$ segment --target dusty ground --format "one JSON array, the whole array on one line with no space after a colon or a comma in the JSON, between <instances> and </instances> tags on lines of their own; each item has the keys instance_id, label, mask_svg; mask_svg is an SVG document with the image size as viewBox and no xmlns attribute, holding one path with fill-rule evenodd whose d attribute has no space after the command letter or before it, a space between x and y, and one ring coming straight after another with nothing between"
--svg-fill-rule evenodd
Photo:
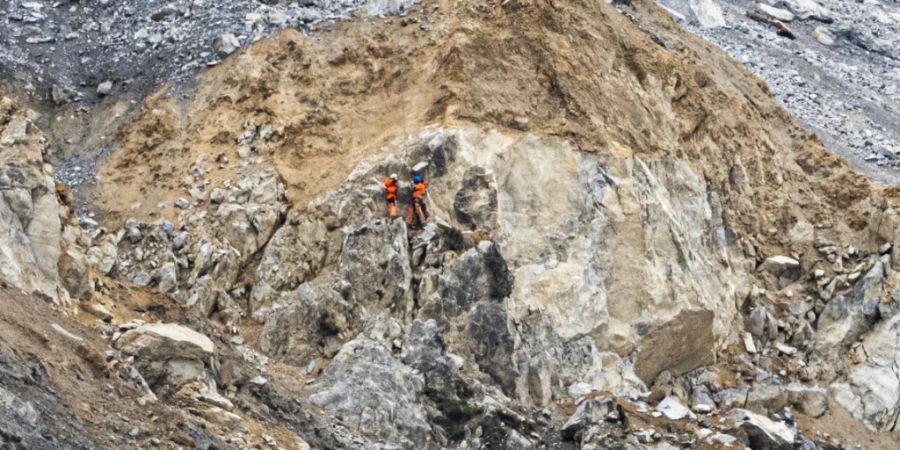
<instances>
[{"instance_id":1,"label":"dusty ground","mask_svg":"<svg viewBox=\"0 0 900 450\"><path fill-rule=\"evenodd\" d=\"M40 383L15 391L19 397L31 402L42 414L41 418L55 436L72 445L80 442L84 448L191 448L201 444L204 433L197 430L190 414L196 414L196 405L182 405L178 399L142 404L139 400L143 393L120 378L117 369L108 362L110 324L117 325L136 318L149 322L184 322L186 313L170 299L157 293L128 287L107 279L107 294L95 295L94 302L104 303L114 315L109 325L82 310L63 310L12 288L0 288L0 294L5 306L0 312L0 353L12 354L32 365L33 373L39 374L44 367L48 377L36 376ZM258 445L263 445L263 435L272 437L284 448L297 448L296 435L272 418L261 421L259 416L243 415L244 420ZM285 375L285 369L273 364L273 376L303 381L298 369ZM222 355L231 355L222 360L225 365L241 365L225 348L224 342L218 341ZM195 321L191 325L215 337L215 331L209 324ZM78 342L54 330L54 323L83 340ZM0 371L15 370L6 359ZM154 444L153 437L162 440L161 446ZM15 388L5 380L5 387Z\"/></svg>"}]
</instances>

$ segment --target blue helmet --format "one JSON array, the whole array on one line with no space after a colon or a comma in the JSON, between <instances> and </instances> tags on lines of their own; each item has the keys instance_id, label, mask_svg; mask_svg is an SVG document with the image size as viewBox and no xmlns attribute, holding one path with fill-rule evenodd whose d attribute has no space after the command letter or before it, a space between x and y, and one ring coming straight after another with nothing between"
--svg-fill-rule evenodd
<instances>
[{"instance_id":1,"label":"blue helmet","mask_svg":"<svg viewBox=\"0 0 900 450\"><path fill-rule=\"evenodd\" d=\"M422 181L422 177L417 175L413 177L413 182L417 184L421 182Z\"/></svg>"}]
</instances>

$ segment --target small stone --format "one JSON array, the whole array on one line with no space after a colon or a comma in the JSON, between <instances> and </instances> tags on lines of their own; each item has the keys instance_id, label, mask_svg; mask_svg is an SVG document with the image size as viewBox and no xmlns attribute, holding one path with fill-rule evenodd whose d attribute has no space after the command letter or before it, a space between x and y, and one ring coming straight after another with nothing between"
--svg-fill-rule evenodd
<instances>
[{"instance_id":1,"label":"small stone","mask_svg":"<svg viewBox=\"0 0 900 450\"><path fill-rule=\"evenodd\" d=\"M105 322L109 322L112 318L112 314L102 304L92 303L82 303L81 306L84 311L92 315Z\"/></svg>"},{"instance_id":2,"label":"small stone","mask_svg":"<svg viewBox=\"0 0 900 450\"><path fill-rule=\"evenodd\" d=\"M216 188L211 191L210 196L210 202L213 204L219 204L223 202L225 198L225 190L218 188Z\"/></svg>"},{"instance_id":3,"label":"small stone","mask_svg":"<svg viewBox=\"0 0 900 450\"><path fill-rule=\"evenodd\" d=\"M784 22L792 22L795 18L794 14L787 10L779 8L774 7L763 3L759 3L755 6L759 11L771 17Z\"/></svg>"},{"instance_id":4,"label":"small stone","mask_svg":"<svg viewBox=\"0 0 900 450\"><path fill-rule=\"evenodd\" d=\"M239 49L241 45L237 37L232 33L227 33L220 36L215 45L215 49L217 54L220 58L224 58L230 55Z\"/></svg>"},{"instance_id":5,"label":"small stone","mask_svg":"<svg viewBox=\"0 0 900 450\"><path fill-rule=\"evenodd\" d=\"M190 205L189 201L183 197L179 197L175 202L175 206L180 209L187 209Z\"/></svg>"},{"instance_id":6,"label":"small stone","mask_svg":"<svg viewBox=\"0 0 900 450\"><path fill-rule=\"evenodd\" d=\"M679 420L689 416L691 414L690 410L679 401L677 397L672 396L668 396L657 405L656 410L663 414L668 420Z\"/></svg>"},{"instance_id":7,"label":"small stone","mask_svg":"<svg viewBox=\"0 0 900 450\"><path fill-rule=\"evenodd\" d=\"M108 80L99 84L97 88L96 92L98 96L104 96L108 95L111 91L113 87L113 82Z\"/></svg>"},{"instance_id":8,"label":"small stone","mask_svg":"<svg viewBox=\"0 0 900 450\"><path fill-rule=\"evenodd\" d=\"M797 349L791 346L785 344L779 343L778 343L774 345L778 351L788 356L792 356L797 353Z\"/></svg>"},{"instance_id":9,"label":"small stone","mask_svg":"<svg viewBox=\"0 0 900 450\"><path fill-rule=\"evenodd\" d=\"M79 343L84 339L72 333L67 330L58 324L56 323L51 324L51 329L70 340L74 342Z\"/></svg>"},{"instance_id":10,"label":"small stone","mask_svg":"<svg viewBox=\"0 0 900 450\"><path fill-rule=\"evenodd\" d=\"M750 332L745 332L743 338L744 345L747 352L753 354L757 353L757 349L754 342L753 337Z\"/></svg>"}]
</instances>

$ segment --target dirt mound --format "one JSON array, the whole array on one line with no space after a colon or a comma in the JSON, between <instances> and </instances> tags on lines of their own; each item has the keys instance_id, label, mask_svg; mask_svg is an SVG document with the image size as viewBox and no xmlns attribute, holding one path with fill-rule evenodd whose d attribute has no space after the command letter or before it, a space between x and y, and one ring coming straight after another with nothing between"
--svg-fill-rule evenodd
<instances>
[{"instance_id":1,"label":"dirt mound","mask_svg":"<svg viewBox=\"0 0 900 450\"><path fill-rule=\"evenodd\" d=\"M829 153L772 101L764 84L712 46L685 35L653 5L635 2L644 31L631 25L628 18L606 6L581 1L562 5L539 1L517 1L498 6L463 6L450 2L423 5L409 18L365 19L337 26L314 39L289 30L270 40L260 42L207 72L191 100L179 100L162 92L148 99L137 119L122 130L119 150L105 162L100 173L99 204L116 218L126 215L151 216L160 213L156 205L182 195L179 181L199 154L219 161L219 179L228 179L242 162L237 152L240 131L267 123L272 127L270 141L260 158L275 166L288 185L288 197L298 208L317 195L333 188L360 159L379 152L382 145L430 124L462 124L570 138L584 151L630 153L650 158L683 157L693 162L713 189L724 194L723 201L747 234L768 242L772 223L782 233L794 225L792 217L802 215L828 226L839 209L856 228L867 221L860 203L870 192L867 181ZM415 26L415 18L427 15L428 26Z\"/></svg>"}]
</instances>

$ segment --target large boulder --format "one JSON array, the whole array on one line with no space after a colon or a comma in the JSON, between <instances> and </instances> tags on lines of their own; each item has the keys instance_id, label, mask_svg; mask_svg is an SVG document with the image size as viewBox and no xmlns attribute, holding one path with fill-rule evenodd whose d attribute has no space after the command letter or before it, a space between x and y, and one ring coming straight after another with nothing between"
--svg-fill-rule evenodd
<instances>
[{"instance_id":1,"label":"large boulder","mask_svg":"<svg viewBox=\"0 0 900 450\"><path fill-rule=\"evenodd\" d=\"M720 6L713 0L689 0L689 6L696 20L702 28L716 28L725 26L726 22Z\"/></svg>"},{"instance_id":2,"label":"large boulder","mask_svg":"<svg viewBox=\"0 0 900 450\"><path fill-rule=\"evenodd\" d=\"M117 339L115 343L116 347L126 353L141 357L153 359L182 358L197 359L201 360L213 354L215 348L213 343L208 337L182 325L167 323L155 323L142 325L126 332Z\"/></svg>"},{"instance_id":3,"label":"large boulder","mask_svg":"<svg viewBox=\"0 0 900 450\"><path fill-rule=\"evenodd\" d=\"M344 346L312 387L315 392L310 398L311 402L325 411L353 432L371 441L365 448L388 447L428 449L436 448L424 405L425 393L425 379L420 373L406 366L393 355L389 347L390 343L365 335L361 335Z\"/></svg>"},{"instance_id":4,"label":"large boulder","mask_svg":"<svg viewBox=\"0 0 900 450\"><path fill-rule=\"evenodd\" d=\"M885 276L883 263L878 260L862 278L857 281L849 297L841 296L834 298L827 304L818 321L818 329L816 335L817 345L822 349L827 351L837 345L846 345L854 342L872 327L878 316L879 301L884 288Z\"/></svg>"},{"instance_id":5,"label":"large boulder","mask_svg":"<svg viewBox=\"0 0 900 450\"><path fill-rule=\"evenodd\" d=\"M143 325L127 331L114 341L114 346L122 352L136 357L135 365L155 393L163 395L171 394L184 384L203 378L205 374L205 363L215 351L214 343L206 336L182 325L167 323L156 323Z\"/></svg>"},{"instance_id":6,"label":"large boulder","mask_svg":"<svg viewBox=\"0 0 900 450\"><path fill-rule=\"evenodd\" d=\"M713 311L683 311L676 317L649 332L641 342L641 351L635 364L635 373L648 385L652 384L657 375L665 369L677 377L699 367L713 364L715 360L715 338L713 334Z\"/></svg>"},{"instance_id":7,"label":"large boulder","mask_svg":"<svg viewBox=\"0 0 900 450\"><path fill-rule=\"evenodd\" d=\"M725 432L737 437L747 446L754 449L775 450L787 450L793 448L793 443L796 436L796 431L783 422L772 421L768 417L741 409L734 409L727 414L727 421L730 426Z\"/></svg>"},{"instance_id":8,"label":"large boulder","mask_svg":"<svg viewBox=\"0 0 900 450\"><path fill-rule=\"evenodd\" d=\"M862 345L866 359L860 364L852 368L846 381L831 384L831 389L836 401L857 418L880 430L891 431L900 431L900 379L900 324L900 315L895 315L890 320L879 323L863 340Z\"/></svg>"},{"instance_id":9,"label":"large boulder","mask_svg":"<svg viewBox=\"0 0 900 450\"><path fill-rule=\"evenodd\" d=\"M352 298L348 282L329 276L325 276L303 284L293 291L282 294L268 316L260 334L260 348L268 354L281 358L287 363L302 366L308 363L309 359L318 356L329 356L343 344L346 335L351 334L355 331L358 313L351 302Z\"/></svg>"}]
</instances>

